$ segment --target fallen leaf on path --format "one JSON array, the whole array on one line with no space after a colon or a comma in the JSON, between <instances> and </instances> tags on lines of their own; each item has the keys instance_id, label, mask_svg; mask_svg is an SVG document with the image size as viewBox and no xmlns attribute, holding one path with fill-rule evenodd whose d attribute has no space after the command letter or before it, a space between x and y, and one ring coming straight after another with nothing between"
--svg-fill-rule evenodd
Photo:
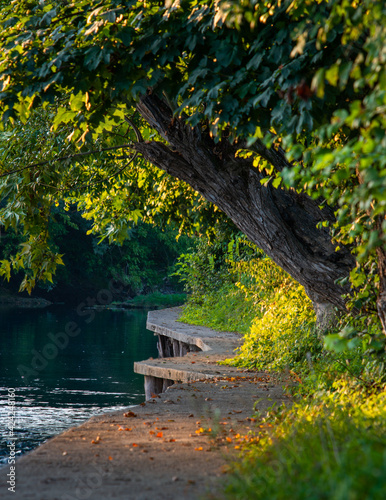
<instances>
[{"instance_id":1,"label":"fallen leaf on path","mask_svg":"<svg viewBox=\"0 0 386 500\"><path fill-rule=\"evenodd\" d=\"M202 451L203 449L203 447L197 447L193 449L196 451Z\"/></svg>"},{"instance_id":2,"label":"fallen leaf on path","mask_svg":"<svg viewBox=\"0 0 386 500\"><path fill-rule=\"evenodd\" d=\"M163 437L163 433L162 432L158 432L156 436L158 438L159 438Z\"/></svg>"},{"instance_id":3,"label":"fallen leaf on path","mask_svg":"<svg viewBox=\"0 0 386 500\"><path fill-rule=\"evenodd\" d=\"M113 457L109 456L108 458L110 461L113 460Z\"/></svg>"},{"instance_id":4,"label":"fallen leaf on path","mask_svg":"<svg viewBox=\"0 0 386 500\"><path fill-rule=\"evenodd\" d=\"M128 412L123 414L124 417L131 418L137 417L137 414L133 413L135 412L130 411Z\"/></svg>"}]
</instances>

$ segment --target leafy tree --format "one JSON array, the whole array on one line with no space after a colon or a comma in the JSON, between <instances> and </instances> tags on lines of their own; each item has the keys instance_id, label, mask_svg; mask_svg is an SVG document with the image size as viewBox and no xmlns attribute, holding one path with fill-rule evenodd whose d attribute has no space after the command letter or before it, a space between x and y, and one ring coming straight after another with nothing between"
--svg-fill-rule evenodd
<instances>
[{"instance_id":1,"label":"leafy tree","mask_svg":"<svg viewBox=\"0 0 386 500\"><path fill-rule=\"evenodd\" d=\"M378 315L386 332L385 169L385 8L382 1L300 0L276 2L245 0L138 2L84 0L80 2L21 0L2 7L0 78L3 86L0 96L5 133L14 134L3 154L4 175L2 189L8 203L2 219L14 225L20 220L35 241L24 253L31 256L35 244L47 243L41 229L50 207L58 197L72 198L95 220L95 228L111 238L122 238L128 223L142 216L188 219L198 205L211 221L217 217L196 193L222 210L254 242L305 287L321 322L335 307L343 309L353 286L362 288L362 296L352 305L359 309L370 289L378 288ZM13 127L29 127L30 120L43 114L50 125L50 149L44 146L38 160L18 161L17 151L10 152L21 136ZM45 265L41 250L34 263ZM185 184L172 179L154 169L150 164Z\"/></svg>"}]
</instances>

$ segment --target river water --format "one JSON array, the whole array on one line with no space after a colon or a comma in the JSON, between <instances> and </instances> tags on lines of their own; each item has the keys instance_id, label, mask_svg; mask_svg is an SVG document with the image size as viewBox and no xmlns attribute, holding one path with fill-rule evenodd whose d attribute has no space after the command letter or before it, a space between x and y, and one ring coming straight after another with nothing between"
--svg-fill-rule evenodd
<instances>
[{"instance_id":1,"label":"river water","mask_svg":"<svg viewBox=\"0 0 386 500\"><path fill-rule=\"evenodd\" d=\"M0 449L0 466L7 463L11 443L15 442L17 456L31 450L49 438L74 425L78 424L99 413L115 410L138 404L144 400L143 376L133 373L133 362L157 356L156 342L153 333L145 329L147 310L114 311L110 310L80 312L62 306L52 306L44 309L34 309L0 308L0 418L1 426Z\"/></svg>"}]
</instances>

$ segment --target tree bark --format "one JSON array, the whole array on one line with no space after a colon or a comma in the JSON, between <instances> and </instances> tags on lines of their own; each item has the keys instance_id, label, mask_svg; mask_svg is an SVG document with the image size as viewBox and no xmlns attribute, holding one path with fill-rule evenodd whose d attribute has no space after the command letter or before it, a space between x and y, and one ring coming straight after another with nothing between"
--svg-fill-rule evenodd
<instances>
[{"instance_id":1,"label":"tree bark","mask_svg":"<svg viewBox=\"0 0 386 500\"><path fill-rule=\"evenodd\" d=\"M349 292L349 286L342 287L336 284L336 280L347 276L356 263L347 247L336 251L327 228L316 229L317 223L325 220L334 221L333 211L328 206L320 210L318 202L305 194L282 188L275 189L271 184L262 185L260 181L266 176L252 165L252 160L235 156L236 151L243 148L224 139L216 144L211 137L198 126L192 127L182 118L173 117L170 108L154 94L149 94L141 98L137 108L142 117L162 136L166 143L155 141L137 143L136 150L154 165L189 184L205 198L224 211L241 231L277 264L303 285L314 306L319 321L326 325L326 317L330 318L334 308L344 309L343 293ZM279 171L288 164L282 151L273 149L269 150L259 143L255 151L266 159Z\"/></svg>"},{"instance_id":2,"label":"tree bark","mask_svg":"<svg viewBox=\"0 0 386 500\"><path fill-rule=\"evenodd\" d=\"M379 281L379 293L377 299L377 308L378 316L380 320L382 326L383 332L386 336L386 251L384 247L378 247L377 250L378 263ZM380 235L383 230L382 225L383 221L386 220L386 216L378 216L376 223L377 229Z\"/></svg>"}]
</instances>

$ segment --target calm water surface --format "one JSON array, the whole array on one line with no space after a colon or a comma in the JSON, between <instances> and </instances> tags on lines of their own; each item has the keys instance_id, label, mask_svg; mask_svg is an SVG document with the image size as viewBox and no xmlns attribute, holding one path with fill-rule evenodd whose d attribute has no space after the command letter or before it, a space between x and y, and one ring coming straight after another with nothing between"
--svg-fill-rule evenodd
<instances>
[{"instance_id":1,"label":"calm water surface","mask_svg":"<svg viewBox=\"0 0 386 500\"><path fill-rule=\"evenodd\" d=\"M86 420L92 415L137 404L144 400L143 377L133 373L133 362L157 356L156 343L153 333L145 329L147 311L116 311L106 310L95 312L95 318L90 315L79 316L75 311L59 306L44 309L32 309L0 308L0 415L1 427L0 450L0 466L6 463L9 453L9 400L9 388L15 388L15 403L16 412L15 431L17 456L31 450L50 437ZM59 347L55 347L52 338L67 328L68 332L80 332L75 336L57 336L62 342ZM69 342L65 347L65 337Z\"/></svg>"}]
</instances>

